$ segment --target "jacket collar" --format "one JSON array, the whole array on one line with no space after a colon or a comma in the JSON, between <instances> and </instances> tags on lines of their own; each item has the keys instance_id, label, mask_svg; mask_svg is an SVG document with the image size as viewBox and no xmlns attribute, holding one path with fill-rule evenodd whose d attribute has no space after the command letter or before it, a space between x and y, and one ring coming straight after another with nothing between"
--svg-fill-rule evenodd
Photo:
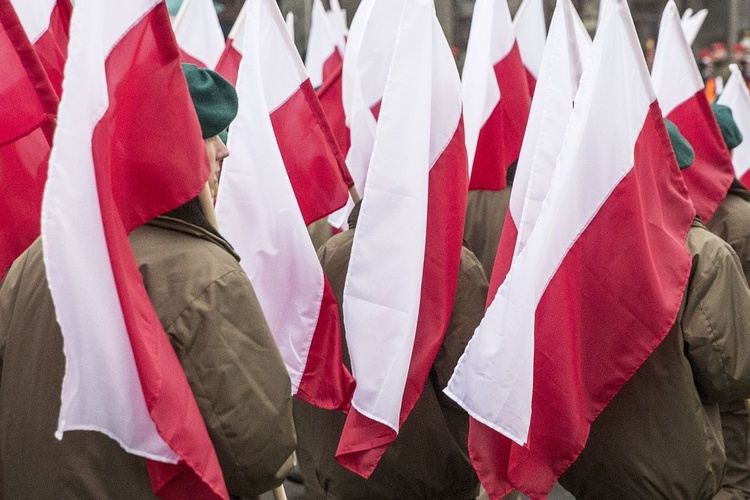
<instances>
[{"instance_id":1,"label":"jacket collar","mask_svg":"<svg viewBox=\"0 0 750 500\"><path fill-rule=\"evenodd\" d=\"M148 224L153 226L176 231L191 235L211 242L217 245L226 251L231 255L239 262L241 257L236 253L231 245L222 237L217 233L215 234L199 226L175 217L167 215L162 215L148 222Z\"/></svg>"}]
</instances>

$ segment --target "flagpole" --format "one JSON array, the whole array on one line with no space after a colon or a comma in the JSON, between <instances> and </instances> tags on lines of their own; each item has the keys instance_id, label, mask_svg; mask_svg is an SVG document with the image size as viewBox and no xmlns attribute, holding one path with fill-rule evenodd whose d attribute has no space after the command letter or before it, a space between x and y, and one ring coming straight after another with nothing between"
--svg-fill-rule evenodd
<instances>
[{"instance_id":1,"label":"flagpole","mask_svg":"<svg viewBox=\"0 0 750 500\"><path fill-rule=\"evenodd\" d=\"M356 204L360 202L361 198L355 186L351 186L349 189L349 192L353 202Z\"/></svg>"},{"instance_id":2,"label":"flagpole","mask_svg":"<svg viewBox=\"0 0 750 500\"><path fill-rule=\"evenodd\" d=\"M283 485L281 485L273 489L273 492L275 500L287 500L287 498Z\"/></svg>"}]
</instances>

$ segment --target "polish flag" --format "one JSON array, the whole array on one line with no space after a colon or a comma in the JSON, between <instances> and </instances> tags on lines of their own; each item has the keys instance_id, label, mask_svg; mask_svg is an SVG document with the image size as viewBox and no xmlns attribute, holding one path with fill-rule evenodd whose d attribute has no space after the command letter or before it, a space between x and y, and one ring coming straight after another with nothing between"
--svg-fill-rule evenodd
<instances>
[{"instance_id":1,"label":"polish flag","mask_svg":"<svg viewBox=\"0 0 750 500\"><path fill-rule=\"evenodd\" d=\"M215 70L231 83L236 86L244 42L247 11L247 1L241 9L235 22L228 36L226 44L217 64Z\"/></svg>"},{"instance_id":2,"label":"polish flag","mask_svg":"<svg viewBox=\"0 0 750 500\"><path fill-rule=\"evenodd\" d=\"M4 213L0 221L0 281L12 263L40 234L41 205L58 103L57 96L38 57L33 49L10 0L0 0L0 58L3 62L3 70L0 74L0 102L4 102L4 112L0 114L0 178L4 187L0 202L0 212Z\"/></svg>"},{"instance_id":3,"label":"polish flag","mask_svg":"<svg viewBox=\"0 0 750 500\"><path fill-rule=\"evenodd\" d=\"M742 75L737 65L733 63L730 67L731 74L723 91L717 102L728 107L732 110L733 117L745 140L732 151L732 160L736 176L746 186L750 186L750 93Z\"/></svg>"},{"instance_id":4,"label":"polish flag","mask_svg":"<svg viewBox=\"0 0 750 500\"><path fill-rule=\"evenodd\" d=\"M732 160L704 91L704 84L691 50L683 33L676 5L670 0L666 5L662 18L652 71L652 80L664 116L673 122L695 150L695 159L693 165L682 173L697 212L704 222L709 221L720 202L724 199L735 176Z\"/></svg>"},{"instance_id":5,"label":"polish flag","mask_svg":"<svg viewBox=\"0 0 750 500\"><path fill-rule=\"evenodd\" d=\"M399 25L393 21L392 12L402 8L401 0L363 0L355 13L348 36L341 78L341 88L345 125L348 130L348 144L346 162L358 192L363 193L365 189L368 170L375 140L376 125ZM348 227L347 217L355 205L350 198L345 207L330 216L328 220L333 227L344 229ZM338 137L343 134L337 117L340 110L334 108L330 117L334 122L334 129ZM323 93L323 102L327 103L336 98L328 95L325 86L319 90ZM328 90L334 95L336 88Z\"/></svg>"},{"instance_id":6,"label":"polish flag","mask_svg":"<svg viewBox=\"0 0 750 500\"><path fill-rule=\"evenodd\" d=\"M509 9L505 0L477 0L474 9L463 75L463 98L470 180L469 189L500 190L506 188L506 171L511 164L518 160L531 102L526 73L515 38Z\"/></svg>"},{"instance_id":7,"label":"polish flag","mask_svg":"<svg viewBox=\"0 0 750 500\"><path fill-rule=\"evenodd\" d=\"M127 239L127 233L152 218L194 198L205 185L210 169L198 122L182 70L165 2L157 0L77 0L73 15L69 57L42 209L42 239L48 279L63 337L66 365L56 437L61 440L65 431L77 430L100 431L118 442L127 452L146 458L154 492L163 498L228 498L220 466L202 418L182 368L152 306Z\"/></svg>"},{"instance_id":8,"label":"polish flag","mask_svg":"<svg viewBox=\"0 0 750 500\"><path fill-rule=\"evenodd\" d=\"M695 13L694 14L692 9L688 8L684 13L681 19L681 25L689 46L692 46L708 14L708 9L703 9Z\"/></svg>"},{"instance_id":9,"label":"polish flag","mask_svg":"<svg viewBox=\"0 0 750 500\"><path fill-rule=\"evenodd\" d=\"M691 259L684 244L694 213L671 148L626 0L618 0L597 36L581 80L552 182L533 229L460 361L446 391L471 414L469 447L474 465L491 498L498 499L515 487L533 498L545 498L560 474L576 459L586 443L591 422L663 339L674 322L690 272Z\"/></svg>"},{"instance_id":10,"label":"polish flag","mask_svg":"<svg viewBox=\"0 0 750 500\"><path fill-rule=\"evenodd\" d=\"M240 103L238 116L231 127L228 146L232 154L224 163L217 202L217 217L223 233L242 257L241 263L252 283L291 378L293 395L321 408L346 410L349 406L354 383L342 360L341 332L337 303L322 270L297 201L273 127L270 113L291 94L299 93L301 63L277 4L272 0L247 0L247 34L240 71L242 75L238 89ZM329 164L319 164L317 168L335 172L338 168L336 155L328 154L321 157ZM297 149L323 149L298 134ZM299 117L290 116L289 120L296 121Z\"/></svg>"},{"instance_id":11,"label":"polish flag","mask_svg":"<svg viewBox=\"0 0 750 500\"><path fill-rule=\"evenodd\" d=\"M584 28L582 22L570 0L558 0L550 26L549 41L543 55L537 94L533 101L518 164L514 183L491 278L488 296L488 307L509 272L512 260L523 250L538 219L544 201L551 187L551 180L562 145L566 128L573 109L573 103L583 71L583 64L590 54L592 42Z\"/></svg>"},{"instance_id":12,"label":"polish flag","mask_svg":"<svg viewBox=\"0 0 750 500\"><path fill-rule=\"evenodd\" d=\"M181 50L183 62L194 64L202 68L215 69L225 48L224 35L216 12L213 0L184 0L174 20L173 27L178 44Z\"/></svg>"},{"instance_id":13,"label":"polish flag","mask_svg":"<svg viewBox=\"0 0 750 500\"><path fill-rule=\"evenodd\" d=\"M539 74L547 34L542 0L524 0L519 7L513 22L514 30L527 78L530 95L534 96L534 91Z\"/></svg>"},{"instance_id":14,"label":"polish flag","mask_svg":"<svg viewBox=\"0 0 750 500\"><path fill-rule=\"evenodd\" d=\"M344 34L332 27L321 0L313 0L311 25L306 54L305 65L313 87L317 88L340 67L343 61L344 45Z\"/></svg>"},{"instance_id":15,"label":"polish flag","mask_svg":"<svg viewBox=\"0 0 750 500\"><path fill-rule=\"evenodd\" d=\"M73 6L70 0L13 0L12 3L41 62L57 95L60 96L62 87L63 71L67 57L67 50L71 15Z\"/></svg>"},{"instance_id":16,"label":"polish flag","mask_svg":"<svg viewBox=\"0 0 750 500\"><path fill-rule=\"evenodd\" d=\"M263 27L263 47L267 47L262 53L263 61L255 62L265 69L264 78L269 80L266 99L273 129L289 178L306 225L328 216L345 205L349 197L349 188L354 185L333 133L293 41L286 30L281 34L275 32L275 25ZM249 26L254 26L256 21L247 24L245 37L250 37ZM270 14L264 6L264 18L269 19ZM245 47L252 46L246 42Z\"/></svg>"},{"instance_id":17,"label":"polish flag","mask_svg":"<svg viewBox=\"0 0 750 500\"><path fill-rule=\"evenodd\" d=\"M421 393L449 323L457 282L467 190L467 162L463 134L460 81L451 51L436 17L433 3L428 0L410 0L385 11L389 17L380 19L398 28L391 62L384 62L388 67L375 144L346 280L343 305L346 336L356 387L336 456L339 463L364 477L369 477L388 446L394 440ZM373 325L377 325L378 335L373 335Z\"/></svg>"}]
</instances>

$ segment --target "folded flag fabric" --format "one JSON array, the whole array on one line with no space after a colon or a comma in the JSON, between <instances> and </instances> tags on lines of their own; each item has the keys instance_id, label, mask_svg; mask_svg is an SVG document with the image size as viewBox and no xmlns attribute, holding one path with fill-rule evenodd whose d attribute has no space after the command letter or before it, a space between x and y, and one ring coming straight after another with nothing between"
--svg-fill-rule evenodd
<instances>
[{"instance_id":1,"label":"folded flag fabric","mask_svg":"<svg viewBox=\"0 0 750 500\"><path fill-rule=\"evenodd\" d=\"M42 210L42 240L48 280L63 337L66 362L56 437L70 430L100 431L116 441L128 452L146 458L155 495L165 498L228 498L220 466L201 415L182 368L146 292L138 267L127 239L127 233L139 225L194 198L206 184L210 169L198 119L191 101L165 3L157 0L77 0L72 22L70 51Z\"/></svg>"}]
</instances>

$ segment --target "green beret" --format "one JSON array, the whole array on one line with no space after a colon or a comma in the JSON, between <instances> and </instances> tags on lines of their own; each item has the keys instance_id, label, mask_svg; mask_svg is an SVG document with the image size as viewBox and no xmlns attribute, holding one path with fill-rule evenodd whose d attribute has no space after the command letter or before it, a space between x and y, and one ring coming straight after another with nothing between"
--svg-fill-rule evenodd
<instances>
[{"instance_id":1,"label":"green beret","mask_svg":"<svg viewBox=\"0 0 750 500\"><path fill-rule=\"evenodd\" d=\"M238 108L238 97L235 89L229 82L216 72L206 69L201 69L194 65L182 63L182 67L187 80L189 91L200 122L203 138L205 139L215 136L228 127L237 114Z\"/></svg>"},{"instance_id":2,"label":"green beret","mask_svg":"<svg viewBox=\"0 0 750 500\"><path fill-rule=\"evenodd\" d=\"M227 130L223 130L218 134L221 140L224 144L225 145L227 145L228 141L228 132Z\"/></svg>"},{"instance_id":3,"label":"green beret","mask_svg":"<svg viewBox=\"0 0 750 500\"><path fill-rule=\"evenodd\" d=\"M712 107L713 111L719 125L723 138L729 150L732 150L741 144L743 140L743 136L736 123L733 117L732 110L726 106L718 104L713 104Z\"/></svg>"},{"instance_id":4,"label":"green beret","mask_svg":"<svg viewBox=\"0 0 750 500\"><path fill-rule=\"evenodd\" d=\"M676 125L666 118L664 120L670 140L679 168L683 170L691 166L694 160L694 150L690 144L682 135Z\"/></svg>"}]
</instances>

